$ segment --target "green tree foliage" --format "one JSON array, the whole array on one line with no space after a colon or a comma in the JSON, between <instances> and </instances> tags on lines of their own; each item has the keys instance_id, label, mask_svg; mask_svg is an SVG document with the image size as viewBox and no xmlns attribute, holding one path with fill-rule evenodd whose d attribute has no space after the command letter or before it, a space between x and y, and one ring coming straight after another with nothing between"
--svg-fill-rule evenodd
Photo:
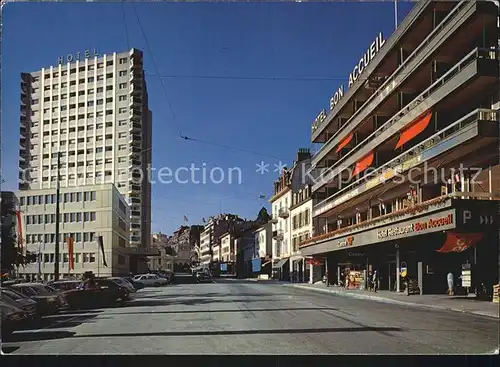
<instances>
[{"instance_id":1,"label":"green tree foliage","mask_svg":"<svg viewBox=\"0 0 500 367\"><path fill-rule=\"evenodd\" d=\"M14 203L8 200L2 200L1 207L1 255L1 272L6 273L18 266L22 266L37 260L36 255L29 252L23 253L19 246L19 243L16 232L16 215Z\"/></svg>"}]
</instances>

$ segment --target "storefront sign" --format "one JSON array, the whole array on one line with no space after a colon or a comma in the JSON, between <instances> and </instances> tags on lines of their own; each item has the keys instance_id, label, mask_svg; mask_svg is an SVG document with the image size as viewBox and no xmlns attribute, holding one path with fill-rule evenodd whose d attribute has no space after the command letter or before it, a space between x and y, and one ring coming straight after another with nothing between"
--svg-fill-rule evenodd
<instances>
[{"instance_id":1,"label":"storefront sign","mask_svg":"<svg viewBox=\"0 0 500 367\"><path fill-rule=\"evenodd\" d=\"M315 244L309 246L301 247L301 254L304 256L311 256L315 254L324 253L337 250L342 250L348 247L359 247L389 240L397 239L452 229L456 227L456 209L448 209L422 217L404 221L397 224L387 225L358 232L352 235L346 236L341 236Z\"/></svg>"},{"instance_id":2,"label":"storefront sign","mask_svg":"<svg viewBox=\"0 0 500 367\"><path fill-rule=\"evenodd\" d=\"M99 52L98 54L96 47L92 50L88 49L83 52L78 52L75 54L69 54L66 56L59 56L58 59L58 64L69 63L76 61L81 61L81 56L84 56L84 59L90 58L99 56Z\"/></svg>"},{"instance_id":3,"label":"storefront sign","mask_svg":"<svg viewBox=\"0 0 500 367\"><path fill-rule=\"evenodd\" d=\"M338 243L337 247L341 248L345 247L352 246L354 241L354 237L352 236L348 237L345 240Z\"/></svg>"},{"instance_id":4,"label":"storefront sign","mask_svg":"<svg viewBox=\"0 0 500 367\"><path fill-rule=\"evenodd\" d=\"M348 254L349 257L364 257L365 255L364 253L350 252Z\"/></svg>"},{"instance_id":5,"label":"storefront sign","mask_svg":"<svg viewBox=\"0 0 500 367\"><path fill-rule=\"evenodd\" d=\"M417 221L413 223L407 224L400 226L391 227L382 229L377 232L377 238L380 239L390 238L405 235L409 233L418 232L423 232L427 231L431 229L437 228L454 224L454 218L453 214L449 214L444 217L432 217L425 221Z\"/></svg>"}]
</instances>

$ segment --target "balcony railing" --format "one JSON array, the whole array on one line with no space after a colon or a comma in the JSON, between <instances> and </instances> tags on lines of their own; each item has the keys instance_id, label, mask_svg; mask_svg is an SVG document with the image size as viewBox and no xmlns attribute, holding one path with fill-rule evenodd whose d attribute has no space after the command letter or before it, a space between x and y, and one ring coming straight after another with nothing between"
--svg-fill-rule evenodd
<instances>
[{"instance_id":1,"label":"balcony railing","mask_svg":"<svg viewBox=\"0 0 500 367\"><path fill-rule=\"evenodd\" d=\"M402 119L439 89L442 87L462 70L473 62L479 59L495 59L497 52L488 49L480 48L476 48L456 64L450 70L437 80L422 93L385 123L340 159L336 161L334 165L325 170L319 178L322 184L313 188L315 190L328 182L344 168L350 166L350 164L345 164L341 167L341 163L352 157L356 154L358 156L363 155L362 149L364 148L376 138L391 128Z\"/></svg>"},{"instance_id":2,"label":"balcony railing","mask_svg":"<svg viewBox=\"0 0 500 367\"><path fill-rule=\"evenodd\" d=\"M278 213L279 217L284 218L288 218L289 216L289 212L288 208L280 208Z\"/></svg>"},{"instance_id":3,"label":"balcony railing","mask_svg":"<svg viewBox=\"0 0 500 367\"><path fill-rule=\"evenodd\" d=\"M280 230L273 231L273 239L277 240L278 241L282 240L284 236L284 234L283 230L280 229Z\"/></svg>"},{"instance_id":4,"label":"balcony railing","mask_svg":"<svg viewBox=\"0 0 500 367\"><path fill-rule=\"evenodd\" d=\"M400 172L404 172L403 166L412 159L414 159L427 150L433 149L439 142L449 137L455 133L463 129L467 126L479 120L490 121L500 121L500 112L495 110L487 109L478 109L468 114L422 142L417 146L410 149L369 173L365 176L348 185L326 199L314 206L314 216L319 215L344 202L362 194L363 193L357 193L350 196L349 192L360 186L365 182L370 183L371 179L376 180L382 177L387 171ZM341 200L344 195L346 200Z\"/></svg>"},{"instance_id":5,"label":"balcony railing","mask_svg":"<svg viewBox=\"0 0 500 367\"><path fill-rule=\"evenodd\" d=\"M409 76L412 71L407 70L415 57L420 54L423 49L441 32L443 28L453 20L458 11L462 9L467 4L473 3L466 1L462 1L448 13L448 14L439 24L420 44L404 61L378 89L368 99L350 118L344 125L345 126L349 125L360 113L364 111L369 104L377 97L384 98L383 94L387 94L387 89L394 90L394 88L390 86L391 83L395 84L395 78L401 75ZM350 129L345 129L341 128L334 133L334 134L325 144L325 145L338 138L340 133L344 133L347 135ZM326 119L315 121L312 125L312 133L319 129ZM317 154L321 153L321 150L317 152Z\"/></svg>"}]
</instances>

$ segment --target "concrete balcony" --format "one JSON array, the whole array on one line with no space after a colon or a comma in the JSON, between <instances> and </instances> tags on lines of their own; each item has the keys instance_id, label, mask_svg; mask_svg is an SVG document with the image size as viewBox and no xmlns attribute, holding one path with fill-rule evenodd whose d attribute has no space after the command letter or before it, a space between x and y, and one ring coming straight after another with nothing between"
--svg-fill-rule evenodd
<instances>
[{"instance_id":1,"label":"concrete balcony","mask_svg":"<svg viewBox=\"0 0 500 367\"><path fill-rule=\"evenodd\" d=\"M284 231L282 230L275 230L277 231L273 231L272 235L275 240L279 241L283 240L284 236Z\"/></svg>"},{"instance_id":2,"label":"concrete balcony","mask_svg":"<svg viewBox=\"0 0 500 367\"><path fill-rule=\"evenodd\" d=\"M288 218L290 214L288 208L280 208L279 211L278 215L279 217L284 219Z\"/></svg>"}]
</instances>

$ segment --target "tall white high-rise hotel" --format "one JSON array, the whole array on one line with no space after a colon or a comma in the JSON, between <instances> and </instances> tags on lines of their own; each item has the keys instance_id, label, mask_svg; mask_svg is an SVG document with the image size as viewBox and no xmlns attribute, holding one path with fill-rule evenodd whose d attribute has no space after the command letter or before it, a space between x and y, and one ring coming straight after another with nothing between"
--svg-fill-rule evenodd
<instances>
[{"instance_id":1,"label":"tall white high-rise hotel","mask_svg":"<svg viewBox=\"0 0 500 367\"><path fill-rule=\"evenodd\" d=\"M21 75L21 124L20 165L21 173L30 172L27 181L20 177L19 190L35 190L55 188L57 179L57 155L60 154L60 188L113 183L130 205L130 247L149 247L151 227L151 186L146 174L151 162L152 113L148 108L148 98L143 69L143 53L135 48L126 52L99 56L95 50L89 50L77 54L59 57L58 65Z\"/></svg>"}]
</instances>

